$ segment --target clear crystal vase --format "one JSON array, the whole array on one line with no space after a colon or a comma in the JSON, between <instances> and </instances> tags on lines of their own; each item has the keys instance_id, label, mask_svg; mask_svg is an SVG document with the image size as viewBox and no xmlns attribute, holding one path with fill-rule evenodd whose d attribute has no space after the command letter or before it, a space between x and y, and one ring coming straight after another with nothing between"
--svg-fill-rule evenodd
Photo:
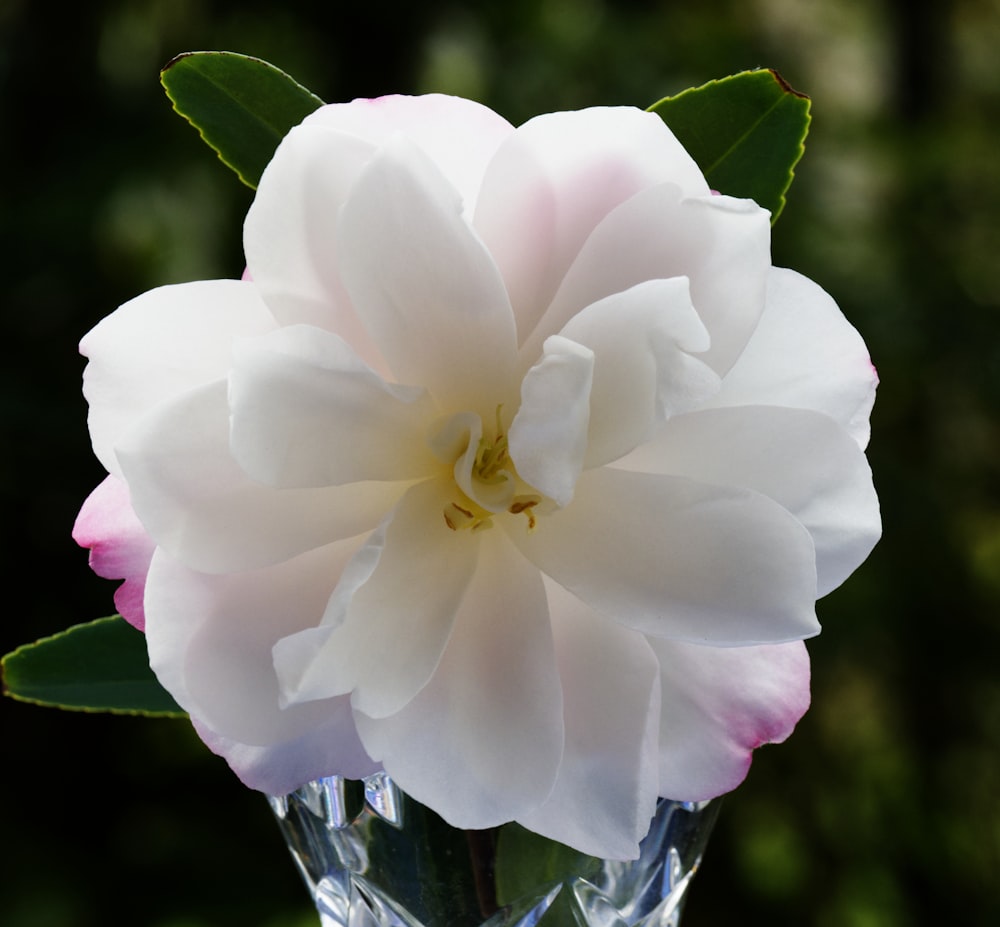
<instances>
[{"instance_id":1,"label":"clear crystal vase","mask_svg":"<svg viewBox=\"0 0 1000 927\"><path fill-rule=\"evenodd\" d=\"M432 811L402 793L386 774L380 773L358 782L334 776L314 781L287 795L269 799L296 863L315 902L323 927L610 927L677 927L688 886L698 867L720 802L694 804L661 800L638 859L626 862L593 858L510 823L490 830L468 831L451 827Z\"/></svg>"}]
</instances>

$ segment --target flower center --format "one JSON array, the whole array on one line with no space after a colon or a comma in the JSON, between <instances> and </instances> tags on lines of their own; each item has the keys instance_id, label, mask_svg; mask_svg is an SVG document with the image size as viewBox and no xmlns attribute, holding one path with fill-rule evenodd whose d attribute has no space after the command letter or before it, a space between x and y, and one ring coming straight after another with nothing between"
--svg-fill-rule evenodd
<instances>
[{"instance_id":1,"label":"flower center","mask_svg":"<svg viewBox=\"0 0 1000 927\"><path fill-rule=\"evenodd\" d=\"M497 485L507 480L507 475L513 467L509 460L507 435L503 431L501 416L502 406L498 406L496 412L495 426L496 436L492 441L484 434L479 440L473 468L473 478L488 485Z\"/></svg>"},{"instance_id":2,"label":"flower center","mask_svg":"<svg viewBox=\"0 0 1000 927\"><path fill-rule=\"evenodd\" d=\"M497 406L493 438L483 432L478 441L473 459L464 466L470 466L468 484L464 486L461 479L456 487L461 498L446 505L443 514L449 529L477 531L492 527L492 517L502 511L517 515L523 514L527 520L527 530L532 533L537 525L533 509L543 500L539 494L530 492L518 493L510 491L519 481L512 461L509 456L508 439L503 427L501 415L502 406ZM483 495L504 501L502 505L488 508L472 497L480 489L488 490ZM455 468L461 468L468 455L468 448ZM510 487L505 493L503 487Z\"/></svg>"}]
</instances>

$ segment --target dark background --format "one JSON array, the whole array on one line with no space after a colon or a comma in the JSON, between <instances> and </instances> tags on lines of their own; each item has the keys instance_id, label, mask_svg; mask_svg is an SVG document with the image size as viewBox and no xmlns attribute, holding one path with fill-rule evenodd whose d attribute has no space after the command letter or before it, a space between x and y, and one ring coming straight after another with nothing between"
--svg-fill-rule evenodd
<instances>
[{"instance_id":1,"label":"dark background","mask_svg":"<svg viewBox=\"0 0 1000 927\"><path fill-rule=\"evenodd\" d=\"M745 68L773 67L814 100L811 141L774 239L775 263L796 267L826 286L865 335L882 378L870 452L884 511L885 538L862 571L820 605L825 633L813 642L814 706L788 744L760 751L746 783L727 799L684 920L687 927L733 924L857 927L1000 924L1000 675L997 671L1000 630L1000 211L1000 10L993 0L731 0L660 2L589 0L322 3L209 0L102 0L71 4L0 0L0 306L4 347L0 378L2 556L9 604L0 627L0 651L111 611L111 584L93 577L68 534L81 501L103 475L88 446L76 341L120 302L157 284L241 273L239 224L251 196L173 113L158 85L158 70L174 53L196 49L230 49L271 59L330 102L390 92L449 91L481 99L516 123L538 112L597 103L649 104L662 96ZM0 923L5 927L303 927L316 923L261 796L243 789L182 723L65 713L2 700L4 841L10 858L0 866Z\"/></svg>"}]
</instances>

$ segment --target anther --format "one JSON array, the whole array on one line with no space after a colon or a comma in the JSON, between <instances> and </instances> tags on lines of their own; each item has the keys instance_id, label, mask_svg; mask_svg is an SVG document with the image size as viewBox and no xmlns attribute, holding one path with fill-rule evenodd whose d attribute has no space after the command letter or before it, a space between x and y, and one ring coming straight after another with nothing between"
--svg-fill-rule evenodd
<instances>
[{"instance_id":1,"label":"anther","mask_svg":"<svg viewBox=\"0 0 1000 927\"><path fill-rule=\"evenodd\" d=\"M537 523L532 509L538 505L541 501L541 496L531 494L516 496L512 502L508 510L512 514L524 514L528 520L528 533L534 532Z\"/></svg>"},{"instance_id":2,"label":"anther","mask_svg":"<svg viewBox=\"0 0 1000 927\"><path fill-rule=\"evenodd\" d=\"M460 506L456 503L452 502L445 508L443 513L446 524L450 529L455 531L467 528L473 528L478 520L473 512Z\"/></svg>"}]
</instances>

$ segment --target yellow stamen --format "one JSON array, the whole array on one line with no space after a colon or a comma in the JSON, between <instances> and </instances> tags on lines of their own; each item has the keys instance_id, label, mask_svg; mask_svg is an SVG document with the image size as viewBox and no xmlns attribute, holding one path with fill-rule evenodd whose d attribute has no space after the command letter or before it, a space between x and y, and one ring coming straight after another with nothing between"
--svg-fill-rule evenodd
<instances>
[{"instance_id":1,"label":"yellow stamen","mask_svg":"<svg viewBox=\"0 0 1000 927\"><path fill-rule=\"evenodd\" d=\"M496 408L496 437L491 442L485 435L481 437L478 445L473 472L478 480L489 485L495 485L504 481L507 477L502 475L500 471L506 468L509 459L507 437L502 430L501 412L502 404Z\"/></svg>"},{"instance_id":2,"label":"yellow stamen","mask_svg":"<svg viewBox=\"0 0 1000 927\"><path fill-rule=\"evenodd\" d=\"M473 481L487 485L496 485L517 479L509 457L507 436L502 432L501 405L496 408L495 436L492 440L484 436L480 438L472 470ZM445 522L452 531L467 530L475 532L492 527L493 512L480 505L461 492L461 502L451 502L445 506L443 513ZM527 493L514 496L507 510L511 515L525 515L528 523L527 529L530 534L535 530L537 523L533 509L541 503L542 495Z\"/></svg>"},{"instance_id":3,"label":"yellow stamen","mask_svg":"<svg viewBox=\"0 0 1000 927\"><path fill-rule=\"evenodd\" d=\"M449 528L456 531L465 528L470 527L475 520L474 514L470 511L453 502L446 506L443 513L445 521Z\"/></svg>"},{"instance_id":4,"label":"yellow stamen","mask_svg":"<svg viewBox=\"0 0 1000 927\"><path fill-rule=\"evenodd\" d=\"M531 533L535 530L537 523L535 516L531 510L541 502L541 496L534 494L526 494L524 495L515 496L508 510L512 514L524 514L528 520L528 532Z\"/></svg>"},{"instance_id":5,"label":"yellow stamen","mask_svg":"<svg viewBox=\"0 0 1000 927\"><path fill-rule=\"evenodd\" d=\"M493 513L477 505L470 500L467 505L461 505L456 502L452 502L445 506L443 513L444 519L448 527L454 531L464 530L477 531L491 527L491 520Z\"/></svg>"}]
</instances>

